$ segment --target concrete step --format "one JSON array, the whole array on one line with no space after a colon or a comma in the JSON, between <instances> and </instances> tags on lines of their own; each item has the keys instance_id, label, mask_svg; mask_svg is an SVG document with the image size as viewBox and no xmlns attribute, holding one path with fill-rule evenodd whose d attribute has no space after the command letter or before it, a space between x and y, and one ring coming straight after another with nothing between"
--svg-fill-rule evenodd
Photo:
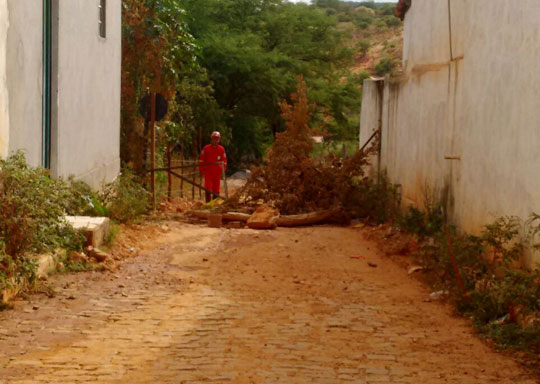
<instances>
[{"instance_id":1,"label":"concrete step","mask_svg":"<svg viewBox=\"0 0 540 384\"><path fill-rule=\"evenodd\" d=\"M110 231L110 219L105 217L97 217L75 216L66 216L66 221L72 225L76 229L83 230L87 241L86 245L95 247L96 248L102 245L105 241Z\"/></svg>"}]
</instances>

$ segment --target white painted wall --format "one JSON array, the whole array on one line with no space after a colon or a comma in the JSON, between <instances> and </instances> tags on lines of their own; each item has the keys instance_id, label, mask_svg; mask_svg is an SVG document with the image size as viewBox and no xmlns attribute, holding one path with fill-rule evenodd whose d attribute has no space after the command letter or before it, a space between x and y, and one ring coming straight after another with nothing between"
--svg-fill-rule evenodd
<instances>
[{"instance_id":1,"label":"white painted wall","mask_svg":"<svg viewBox=\"0 0 540 384\"><path fill-rule=\"evenodd\" d=\"M540 3L536 0L520 0L519 6L507 0L450 0L450 9L448 0L414 0L405 20L404 43L404 74L386 81L383 107L382 164L392 180L402 185L404 204L414 204L421 207L430 189L437 189L439 197L445 198L454 222L466 231L476 233L488 222L501 215L517 215L525 219L532 211L540 212L540 75L538 68L540 60ZM369 110L362 115L362 126L371 124ZM531 256L528 263L540 260Z\"/></svg>"},{"instance_id":2,"label":"white painted wall","mask_svg":"<svg viewBox=\"0 0 540 384\"><path fill-rule=\"evenodd\" d=\"M42 1L7 0L10 23L7 42L7 82L9 93L9 122L10 128L9 151L13 152L21 148L25 153L29 164L36 166L41 165L42 139L42 39L43 19Z\"/></svg>"},{"instance_id":3,"label":"white painted wall","mask_svg":"<svg viewBox=\"0 0 540 384\"><path fill-rule=\"evenodd\" d=\"M9 139L9 104L7 84L7 71L6 67L7 53L7 35L9 24L9 12L7 0L0 0L0 157L6 156L8 151Z\"/></svg>"},{"instance_id":4,"label":"white painted wall","mask_svg":"<svg viewBox=\"0 0 540 384\"><path fill-rule=\"evenodd\" d=\"M121 81L121 0L107 0L107 39L99 37L98 20L99 0L59 0L59 37L58 48L59 52L58 73L58 134L56 147L53 151L54 161L57 165L55 172L57 176L67 177L73 175L97 188L103 183L113 180L118 174L120 167L120 103Z\"/></svg>"}]
</instances>

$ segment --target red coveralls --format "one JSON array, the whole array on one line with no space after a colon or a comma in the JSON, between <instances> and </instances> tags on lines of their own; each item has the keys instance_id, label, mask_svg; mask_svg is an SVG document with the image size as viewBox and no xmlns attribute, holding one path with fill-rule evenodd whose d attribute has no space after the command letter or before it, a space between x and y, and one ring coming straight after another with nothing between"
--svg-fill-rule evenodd
<instances>
[{"instance_id":1,"label":"red coveralls","mask_svg":"<svg viewBox=\"0 0 540 384\"><path fill-rule=\"evenodd\" d=\"M215 165L203 166L199 167L200 172L204 172L205 182L205 188L212 191L216 197L220 192L220 186L222 171L222 167L220 163ZM223 162L226 170L227 160L225 150L223 146L219 145L215 147L208 143L203 149L200 155L200 164L205 163Z\"/></svg>"}]
</instances>

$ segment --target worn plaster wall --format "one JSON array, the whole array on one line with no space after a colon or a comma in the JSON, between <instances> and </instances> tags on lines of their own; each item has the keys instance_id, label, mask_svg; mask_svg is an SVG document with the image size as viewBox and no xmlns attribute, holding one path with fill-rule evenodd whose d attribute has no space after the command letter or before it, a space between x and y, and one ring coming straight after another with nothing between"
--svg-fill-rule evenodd
<instances>
[{"instance_id":1,"label":"worn plaster wall","mask_svg":"<svg viewBox=\"0 0 540 384\"><path fill-rule=\"evenodd\" d=\"M368 149L376 140L372 138L375 132L377 132L382 121L382 113L383 93L384 79L374 79L372 78L364 83L362 91L362 111L360 125L359 146L362 148ZM379 169L379 157L375 154L370 157L370 166L367 171L369 176L374 176Z\"/></svg>"},{"instance_id":2,"label":"worn plaster wall","mask_svg":"<svg viewBox=\"0 0 540 384\"><path fill-rule=\"evenodd\" d=\"M11 152L21 149L25 152L28 162L34 166L41 165L42 139L42 30L43 26L42 1L7 0L10 24L7 36L7 58L6 62L7 76L7 85L9 96L9 151Z\"/></svg>"},{"instance_id":3,"label":"worn plaster wall","mask_svg":"<svg viewBox=\"0 0 540 384\"><path fill-rule=\"evenodd\" d=\"M121 0L107 0L107 35L105 39L99 36L98 22L99 18L99 0L74 1L70 0L59 0L58 63L58 129L52 155L56 175L66 177L73 175L97 188L103 183L113 180L118 174L120 166L119 150L120 146L120 104L121 72Z\"/></svg>"},{"instance_id":4,"label":"worn plaster wall","mask_svg":"<svg viewBox=\"0 0 540 384\"><path fill-rule=\"evenodd\" d=\"M0 0L0 158L6 155L8 151L9 139L9 104L7 84L7 70L6 66L7 54L7 36L9 25L9 12L7 0Z\"/></svg>"},{"instance_id":5,"label":"worn plaster wall","mask_svg":"<svg viewBox=\"0 0 540 384\"><path fill-rule=\"evenodd\" d=\"M414 0L405 20L404 43L404 74L385 80L381 162L393 181L402 185L404 203L422 207L425 199L438 198L444 202L453 221L466 232L479 232L484 224L501 215L517 215L525 219L532 211L540 212L540 107L540 73L537 68L540 61L540 17L540 2L533 0L520 0L519 6L506 0ZM369 126L370 112L366 110L361 121ZM529 255L528 264L540 261L539 256Z\"/></svg>"}]
</instances>

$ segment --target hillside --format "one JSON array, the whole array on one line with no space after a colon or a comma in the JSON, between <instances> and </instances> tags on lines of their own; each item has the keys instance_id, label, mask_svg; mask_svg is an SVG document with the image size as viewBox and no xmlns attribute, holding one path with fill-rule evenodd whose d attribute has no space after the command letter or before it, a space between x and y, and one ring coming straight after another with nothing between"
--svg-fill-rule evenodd
<instances>
[{"instance_id":1,"label":"hillside","mask_svg":"<svg viewBox=\"0 0 540 384\"><path fill-rule=\"evenodd\" d=\"M341 2L336 14L340 23L340 28L350 34L350 46L355 52L355 60L351 69L354 74L366 76L371 75L381 75L401 69L401 63L403 44L403 26L401 21L394 16L395 4L368 2Z\"/></svg>"}]
</instances>

